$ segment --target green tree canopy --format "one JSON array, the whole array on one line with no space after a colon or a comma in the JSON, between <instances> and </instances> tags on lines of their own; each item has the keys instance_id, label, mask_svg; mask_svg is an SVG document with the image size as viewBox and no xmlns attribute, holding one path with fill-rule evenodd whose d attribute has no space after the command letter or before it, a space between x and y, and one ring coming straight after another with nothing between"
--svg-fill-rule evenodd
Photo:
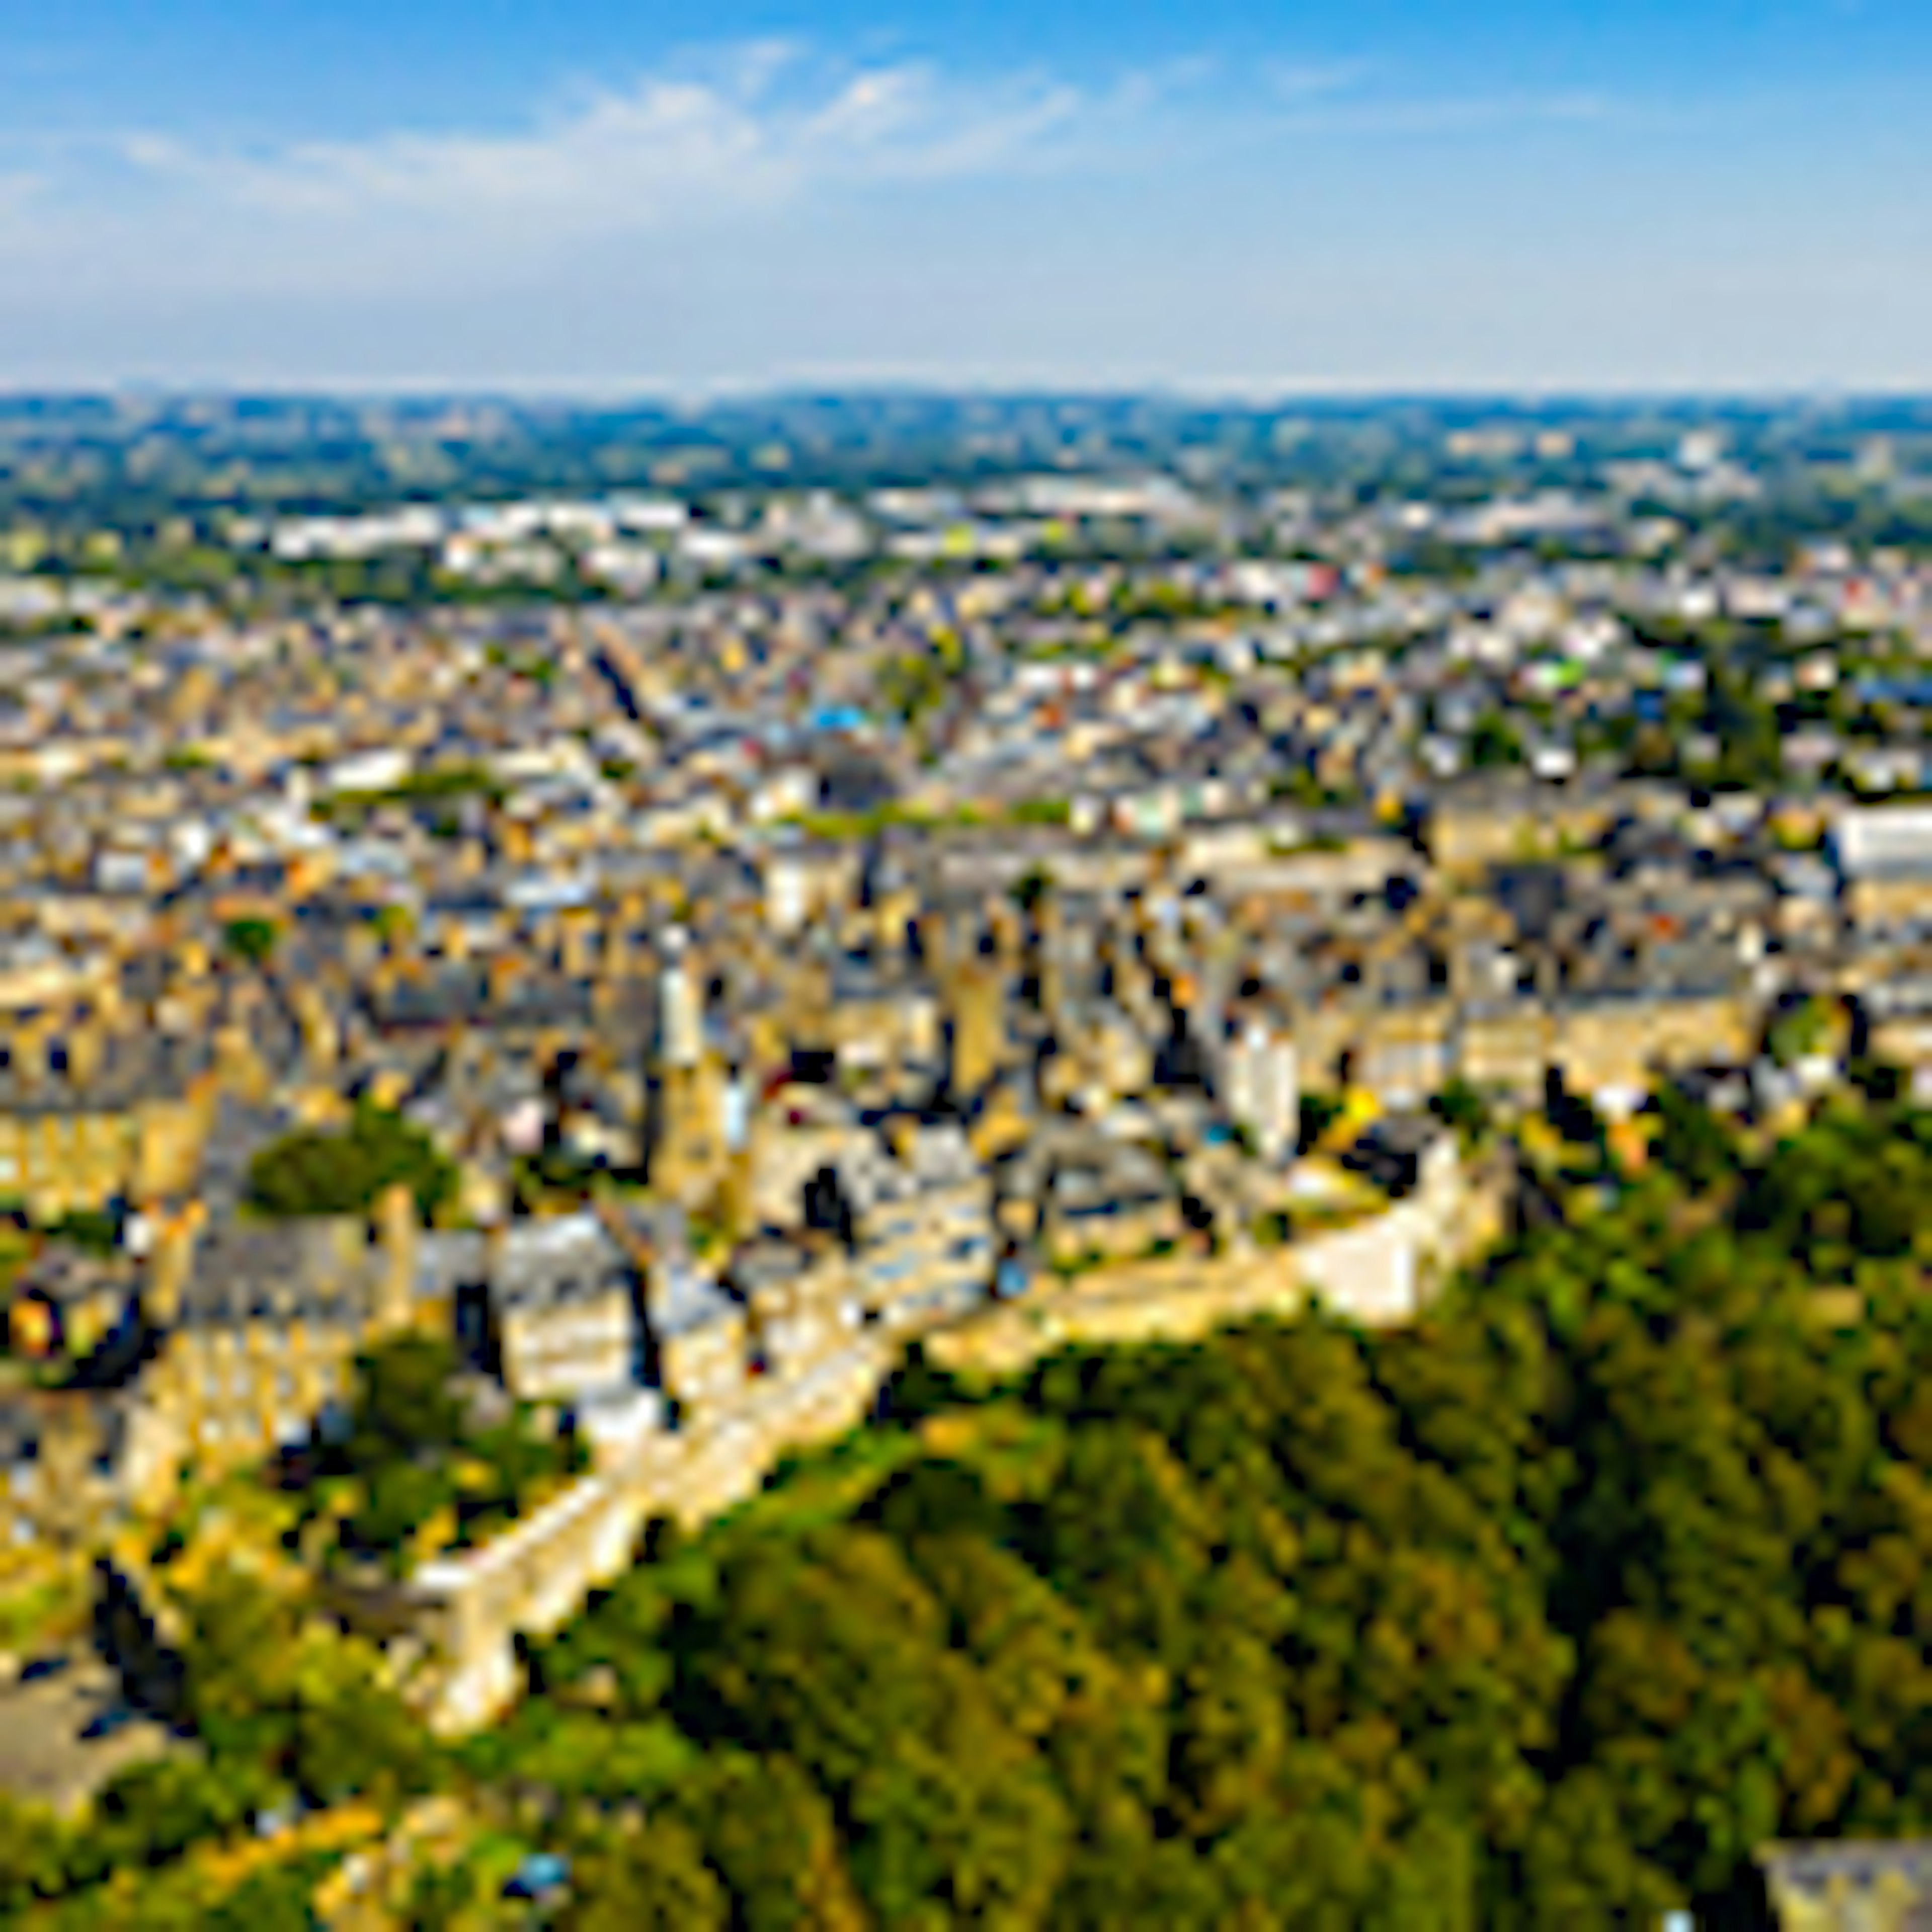
<instances>
[{"instance_id":1,"label":"green tree canopy","mask_svg":"<svg viewBox=\"0 0 1932 1932\"><path fill-rule=\"evenodd\" d=\"M273 955L280 933L274 921L264 916L250 916L230 920L223 929L224 944L228 951L247 964L257 968L265 965Z\"/></svg>"},{"instance_id":2,"label":"green tree canopy","mask_svg":"<svg viewBox=\"0 0 1932 1932\"><path fill-rule=\"evenodd\" d=\"M454 1166L422 1130L397 1114L365 1102L358 1104L349 1127L340 1132L298 1131L262 1150L250 1166L248 1198L260 1211L280 1219L367 1214L389 1186L407 1186L426 1220L454 1197L458 1179Z\"/></svg>"}]
</instances>

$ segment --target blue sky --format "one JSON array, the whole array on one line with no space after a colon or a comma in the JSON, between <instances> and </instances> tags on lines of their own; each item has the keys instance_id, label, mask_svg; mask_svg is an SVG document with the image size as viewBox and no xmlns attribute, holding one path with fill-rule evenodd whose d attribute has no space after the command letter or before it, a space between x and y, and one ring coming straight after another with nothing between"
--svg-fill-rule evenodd
<instances>
[{"instance_id":1,"label":"blue sky","mask_svg":"<svg viewBox=\"0 0 1932 1932\"><path fill-rule=\"evenodd\" d=\"M974 5L614 0L0 0L0 385L529 386L605 393L885 382L1276 392L1306 388L1932 388L1932 7L1924 0L1545 0L1540 4L1364 0L1344 7L984 0Z\"/></svg>"}]
</instances>

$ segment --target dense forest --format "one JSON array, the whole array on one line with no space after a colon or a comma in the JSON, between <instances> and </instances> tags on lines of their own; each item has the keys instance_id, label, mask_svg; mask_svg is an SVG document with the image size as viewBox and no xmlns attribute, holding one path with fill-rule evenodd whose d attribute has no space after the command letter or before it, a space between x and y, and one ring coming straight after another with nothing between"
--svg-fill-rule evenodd
<instances>
[{"instance_id":1,"label":"dense forest","mask_svg":"<svg viewBox=\"0 0 1932 1932\"><path fill-rule=\"evenodd\" d=\"M879 1424L798 1466L734 1518L692 1539L658 1529L649 1558L530 1659L533 1693L497 1731L447 1751L406 1737L372 1683L356 1690L349 1736L297 1708L265 1725L236 1684L253 1638L238 1620L191 1659L191 1694L216 1720L201 1772L384 1793L446 1786L496 1822L476 1858L424 1875L409 1913L419 1924L490 1924L506 1842L568 1858L572 1882L553 1922L577 1927L1466 1928L1648 1924L1681 1904L1708 1925L1759 1923L1752 1851L1770 1838L1916 1832L1932 1817L1932 1310L1924 1294L1932 1119L1892 1102L1846 1100L1792 1140L1752 1153L1708 1114L1673 1103L1649 1172L1598 1190L1596 1211L1524 1234L1412 1330L1371 1335L1319 1320L1232 1332L1203 1345L1060 1355L1012 1387L968 1390L914 1364ZM103 1824L72 1834L65 1879L44 1844L39 1885L84 1884L93 1840L140 1815L111 1798ZM35 1880L15 1856L16 1904Z\"/></svg>"}]
</instances>

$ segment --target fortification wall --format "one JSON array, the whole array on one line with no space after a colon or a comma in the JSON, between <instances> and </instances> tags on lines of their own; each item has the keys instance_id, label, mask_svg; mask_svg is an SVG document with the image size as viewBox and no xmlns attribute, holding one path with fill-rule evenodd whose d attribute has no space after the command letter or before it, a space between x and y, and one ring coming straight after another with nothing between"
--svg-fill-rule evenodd
<instances>
[{"instance_id":1,"label":"fortification wall","mask_svg":"<svg viewBox=\"0 0 1932 1932\"><path fill-rule=\"evenodd\" d=\"M1504 1221L1501 1184L1490 1178L1468 1181L1459 1170L1451 1179L1360 1222L1306 1237L1276 1249L1234 1252L1210 1258L1178 1256L1094 1269L1055 1291L980 1312L926 1339L926 1353L937 1364L955 1372L999 1377L1018 1374L1055 1350L1070 1345L1113 1346L1158 1340L1185 1342L1247 1319L1294 1316L1316 1300L1335 1313L1367 1326L1395 1325L1414 1319L1447 1274L1495 1238Z\"/></svg>"},{"instance_id":2,"label":"fortification wall","mask_svg":"<svg viewBox=\"0 0 1932 1932\"><path fill-rule=\"evenodd\" d=\"M900 1358L898 1341L868 1336L799 1379L755 1383L730 1411L646 1439L624 1461L580 1479L532 1516L480 1549L424 1564L402 1588L344 1611L373 1630L406 1630L426 1654L416 1684L424 1714L439 1732L458 1736L484 1726L508 1708L520 1691L517 1638L548 1634L576 1614L590 1594L629 1568L646 1524L662 1517L694 1528L754 1496L783 1456L844 1435L864 1420ZM926 1336L927 1351L942 1366L996 1376L1014 1373L1068 1343L1121 1344L1157 1339L1188 1341L1244 1319L1298 1312L1313 1299L1366 1324L1412 1320L1447 1271L1494 1236L1502 1222L1502 1189L1492 1179L1472 1185L1456 1168L1439 1183L1369 1220L1280 1248L1208 1259L1179 1256L1096 1270L1056 1291L975 1314Z\"/></svg>"},{"instance_id":3,"label":"fortification wall","mask_svg":"<svg viewBox=\"0 0 1932 1932\"><path fill-rule=\"evenodd\" d=\"M648 1438L623 1465L583 1478L530 1517L478 1550L423 1564L404 1587L406 1622L429 1652L424 1706L434 1729L459 1735L488 1724L513 1703L521 1685L514 1649L518 1636L548 1635L575 1615L592 1591L612 1581L633 1564L644 1528L654 1519L668 1518L694 1528L754 1496L784 1454L843 1435L865 1419L896 1361L897 1349L867 1340L795 1381L760 1384L732 1412L692 1428Z\"/></svg>"}]
</instances>

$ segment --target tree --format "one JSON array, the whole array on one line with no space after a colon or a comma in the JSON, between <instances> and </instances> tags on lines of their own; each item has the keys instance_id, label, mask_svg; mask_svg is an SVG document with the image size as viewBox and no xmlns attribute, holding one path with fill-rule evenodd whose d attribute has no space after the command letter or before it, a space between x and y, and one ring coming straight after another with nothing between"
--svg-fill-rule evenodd
<instances>
[{"instance_id":1,"label":"tree","mask_svg":"<svg viewBox=\"0 0 1932 1932\"><path fill-rule=\"evenodd\" d=\"M1834 1028L1832 1008L1822 999L1814 997L1794 1002L1777 1015L1766 1030L1766 1049L1780 1066L1788 1067L1827 1047Z\"/></svg>"},{"instance_id":2,"label":"tree","mask_svg":"<svg viewBox=\"0 0 1932 1932\"><path fill-rule=\"evenodd\" d=\"M1032 916L1052 889L1052 875L1045 868L1036 865L1030 867L1012 886L1010 894L1016 906L1028 916Z\"/></svg>"},{"instance_id":3,"label":"tree","mask_svg":"<svg viewBox=\"0 0 1932 1932\"><path fill-rule=\"evenodd\" d=\"M1496 712L1486 712L1478 718L1471 731L1470 759L1473 768L1480 770L1498 770L1520 765L1525 761L1521 739L1504 717Z\"/></svg>"},{"instance_id":4,"label":"tree","mask_svg":"<svg viewBox=\"0 0 1932 1932\"><path fill-rule=\"evenodd\" d=\"M52 1814L8 1796L0 1796L0 1912L12 1917L20 1914L37 1898L61 1890L65 1846L62 1828Z\"/></svg>"},{"instance_id":5,"label":"tree","mask_svg":"<svg viewBox=\"0 0 1932 1932\"><path fill-rule=\"evenodd\" d=\"M997 1538L1004 1525L1004 1513L988 1498L980 1480L971 1468L949 1460L929 1458L908 1466L892 1478L872 1499L864 1514L902 1544L924 1534L962 1532Z\"/></svg>"},{"instance_id":6,"label":"tree","mask_svg":"<svg viewBox=\"0 0 1932 1932\"><path fill-rule=\"evenodd\" d=\"M380 1342L358 1358L357 1395L350 1439L352 1456L358 1466L374 1467L417 1452L448 1450L461 1441L464 1428L462 1405L451 1388L457 1365L452 1344L442 1339L406 1334Z\"/></svg>"},{"instance_id":7,"label":"tree","mask_svg":"<svg viewBox=\"0 0 1932 1932\"><path fill-rule=\"evenodd\" d=\"M296 1714L290 1768L298 1786L324 1804L339 1804L355 1796L374 1796L386 1798L422 1790L429 1780L432 1752L423 1729L394 1693L379 1682L358 1654L338 1649L327 1658L333 1670L314 1683Z\"/></svg>"},{"instance_id":8,"label":"tree","mask_svg":"<svg viewBox=\"0 0 1932 1932\"><path fill-rule=\"evenodd\" d=\"M344 1132L296 1131L256 1154L249 1168L248 1198L258 1210L279 1219L368 1214L389 1187L400 1184L410 1189L422 1217L427 1220L454 1197L458 1181L454 1166L423 1131L398 1115L364 1102L358 1104L349 1128Z\"/></svg>"},{"instance_id":9,"label":"tree","mask_svg":"<svg viewBox=\"0 0 1932 1932\"><path fill-rule=\"evenodd\" d=\"M1065 1854L1066 1810L1036 1754L1001 1720L970 1666L944 1646L940 1609L887 1540L856 1528L808 1542L796 1554L752 1548L726 1570L722 1603L701 1642L694 1680L680 1699L681 1715L716 1711L746 1744L794 1756L849 1820L852 1871L875 1913L891 1921L930 1912L944 1900L953 1914L974 1919L1036 1913L1051 1896Z\"/></svg>"},{"instance_id":10,"label":"tree","mask_svg":"<svg viewBox=\"0 0 1932 1932\"><path fill-rule=\"evenodd\" d=\"M265 967L274 954L279 937L278 928L274 920L260 916L245 916L230 920L223 928L224 943L227 950L237 958L256 969Z\"/></svg>"},{"instance_id":11,"label":"tree","mask_svg":"<svg viewBox=\"0 0 1932 1932\"><path fill-rule=\"evenodd\" d=\"M572 1899L555 1921L568 1932L721 1932L730 1922L727 1894L716 1873L704 1862L700 1844L690 1828L674 1819L654 1819L632 1839L607 1840L592 1856L577 1861L572 1880Z\"/></svg>"},{"instance_id":12,"label":"tree","mask_svg":"<svg viewBox=\"0 0 1932 1932\"><path fill-rule=\"evenodd\" d=\"M1662 1125L1655 1151L1663 1165L1692 1190L1702 1192L1717 1188L1736 1178L1738 1162L1730 1134L1710 1109L1672 1085L1665 1085L1657 1095L1656 1107Z\"/></svg>"},{"instance_id":13,"label":"tree","mask_svg":"<svg viewBox=\"0 0 1932 1932\"><path fill-rule=\"evenodd\" d=\"M1450 1080L1430 1102L1432 1112L1467 1142L1479 1142L1486 1139L1493 1126L1490 1106L1479 1090L1459 1076Z\"/></svg>"},{"instance_id":14,"label":"tree","mask_svg":"<svg viewBox=\"0 0 1932 1932\"><path fill-rule=\"evenodd\" d=\"M1289 1734L1287 1705L1270 1650L1253 1637L1240 1635L1202 1655L1184 1675L1174 1739L1175 1793L1181 1818L1192 1836L1212 1839L1250 1815L1266 1811Z\"/></svg>"},{"instance_id":15,"label":"tree","mask_svg":"<svg viewBox=\"0 0 1932 1932\"><path fill-rule=\"evenodd\" d=\"M452 1343L442 1339L407 1334L383 1340L358 1358L356 1399L346 1438L324 1466L329 1473L353 1478L359 1494L342 1523L343 1540L350 1547L400 1566L424 1526L446 1515L457 1532L476 1537L516 1517L532 1490L581 1471L586 1456L573 1432L537 1433L530 1411L519 1407L501 1422L486 1428L473 1428L454 1388L457 1364Z\"/></svg>"},{"instance_id":16,"label":"tree","mask_svg":"<svg viewBox=\"0 0 1932 1932\"><path fill-rule=\"evenodd\" d=\"M728 1751L713 1755L698 1774L679 1780L670 1802L702 1842L709 1863L726 1881L737 1922L748 1932L789 1932L794 1927L811 1926L830 1932L860 1932L867 1921L844 1862L837 1822L830 1804L797 1763L782 1754L753 1755Z\"/></svg>"}]
</instances>

